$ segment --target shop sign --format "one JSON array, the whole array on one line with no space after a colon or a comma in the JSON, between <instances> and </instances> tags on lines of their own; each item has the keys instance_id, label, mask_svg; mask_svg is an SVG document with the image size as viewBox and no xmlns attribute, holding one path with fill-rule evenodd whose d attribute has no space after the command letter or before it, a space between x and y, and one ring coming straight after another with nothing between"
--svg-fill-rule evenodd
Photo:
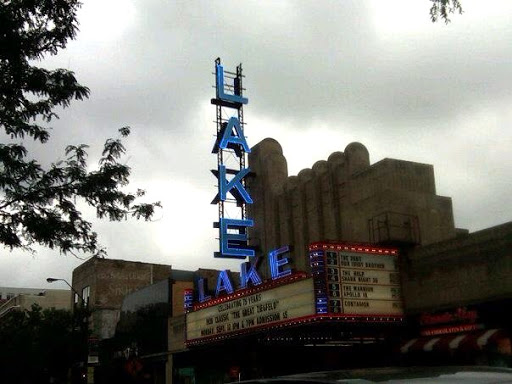
<instances>
[{"instance_id":1,"label":"shop sign","mask_svg":"<svg viewBox=\"0 0 512 384\"><path fill-rule=\"evenodd\" d=\"M460 307L452 311L446 311L448 312L434 314L430 313L424 313L420 315L419 323L423 326L442 324L459 323L475 323L478 317L478 312L475 310L468 310L464 307Z\"/></svg>"},{"instance_id":2,"label":"shop sign","mask_svg":"<svg viewBox=\"0 0 512 384\"><path fill-rule=\"evenodd\" d=\"M483 329L483 326L478 324L463 324L459 325L455 325L451 326L439 327L429 329L425 329L420 331L421 336L435 336L440 335L457 333L474 331L476 330Z\"/></svg>"}]
</instances>

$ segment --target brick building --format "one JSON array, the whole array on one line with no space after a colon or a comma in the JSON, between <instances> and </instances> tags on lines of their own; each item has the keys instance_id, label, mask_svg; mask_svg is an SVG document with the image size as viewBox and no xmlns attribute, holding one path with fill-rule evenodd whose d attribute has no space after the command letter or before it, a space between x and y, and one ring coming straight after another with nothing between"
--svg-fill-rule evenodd
<instances>
[{"instance_id":1,"label":"brick building","mask_svg":"<svg viewBox=\"0 0 512 384\"><path fill-rule=\"evenodd\" d=\"M129 293L169 277L171 270L171 265L166 265L107 259L94 257L74 269L72 277L72 286L82 297L87 304L91 314L89 321L89 328L92 332L92 336L100 340L113 337L120 313L122 303L125 296ZM80 298L75 298L76 303Z\"/></svg>"}]
</instances>

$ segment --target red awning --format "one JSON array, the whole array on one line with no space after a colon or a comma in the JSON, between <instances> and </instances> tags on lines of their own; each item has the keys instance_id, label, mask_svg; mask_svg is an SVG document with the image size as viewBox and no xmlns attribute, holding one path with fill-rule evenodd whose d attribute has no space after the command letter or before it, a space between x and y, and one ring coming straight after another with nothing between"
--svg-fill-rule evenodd
<instances>
[{"instance_id":1,"label":"red awning","mask_svg":"<svg viewBox=\"0 0 512 384\"><path fill-rule=\"evenodd\" d=\"M489 329L475 332L460 334L441 335L432 337L421 337L408 340L400 346L400 352L403 353L440 351L452 351L464 349L471 350L480 350L485 348L486 346L494 343L501 339L507 338L507 335L504 330L498 329Z\"/></svg>"}]
</instances>

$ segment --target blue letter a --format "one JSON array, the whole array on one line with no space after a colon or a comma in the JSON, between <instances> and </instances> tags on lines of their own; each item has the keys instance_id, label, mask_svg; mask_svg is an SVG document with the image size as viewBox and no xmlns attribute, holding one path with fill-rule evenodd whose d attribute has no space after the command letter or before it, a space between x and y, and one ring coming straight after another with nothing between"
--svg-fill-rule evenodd
<instances>
[{"instance_id":1,"label":"blue letter a","mask_svg":"<svg viewBox=\"0 0 512 384\"><path fill-rule=\"evenodd\" d=\"M217 298L222 291L226 291L227 294L232 294L234 291L232 284L230 280L229 275L227 270L223 270L219 272L216 289L216 295L215 295Z\"/></svg>"},{"instance_id":2,"label":"blue letter a","mask_svg":"<svg viewBox=\"0 0 512 384\"><path fill-rule=\"evenodd\" d=\"M231 148L229 145L231 143L242 146L245 152L250 153L251 151L240 126L240 120L236 117L231 117L228 122L227 126L224 131L221 139L218 146L222 149ZM235 135L233 135L233 127L235 130Z\"/></svg>"}]
</instances>

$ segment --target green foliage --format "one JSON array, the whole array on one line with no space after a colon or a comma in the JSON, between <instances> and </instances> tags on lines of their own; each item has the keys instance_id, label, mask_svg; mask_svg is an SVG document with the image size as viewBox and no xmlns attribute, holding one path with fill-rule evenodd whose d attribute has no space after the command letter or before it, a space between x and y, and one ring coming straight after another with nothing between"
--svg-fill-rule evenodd
<instances>
[{"instance_id":1,"label":"green foliage","mask_svg":"<svg viewBox=\"0 0 512 384\"><path fill-rule=\"evenodd\" d=\"M47 381L50 377L59 378L63 383L72 364L72 353L74 349L73 319L70 311L53 309L43 310L35 303L30 311L13 311L0 320L0 372L2 372L2 382L9 383L21 383Z\"/></svg>"},{"instance_id":2,"label":"green foliage","mask_svg":"<svg viewBox=\"0 0 512 384\"><path fill-rule=\"evenodd\" d=\"M77 31L76 13L81 4L76 0L13 0L0 2L0 133L3 129L9 140L0 143L0 243L11 249L19 248L32 251L32 245L38 244L67 253L75 254L80 252L97 255L105 252L98 244L97 235L77 207L77 198L95 208L98 217L118 221L131 217L138 219L150 220L160 203L136 203L145 194L141 189L131 194L124 191L129 181L130 167L119 162L126 149L121 140L130 134L130 127L119 128L120 138L106 140L97 169L90 171L87 162L87 144L69 145L65 151L65 158L46 167L31 157L22 140L29 139L41 143L47 143L50 138L50 127L46 125L58 117L54 109L68 107L73 99L81 100L88 97L90 89L79 84L71 71L64 69L49 70L33 66L34 62L65 48L68 41L75 38Z\"/></svg>"},{"instance_id":3,"label":"green foliage","mask_svg":"<svg viewBox=\"0 0 512 384\"><path fill-rule=\"evenodd\" d=\"M457 12L461 15L463 11L459 0L429 0L433 3L430 9L430 14L432 22L436 22L440 19L445 21L446 25L451 21L449 18L449 14L453 14Z\"/></svg>"}]
</instances>

